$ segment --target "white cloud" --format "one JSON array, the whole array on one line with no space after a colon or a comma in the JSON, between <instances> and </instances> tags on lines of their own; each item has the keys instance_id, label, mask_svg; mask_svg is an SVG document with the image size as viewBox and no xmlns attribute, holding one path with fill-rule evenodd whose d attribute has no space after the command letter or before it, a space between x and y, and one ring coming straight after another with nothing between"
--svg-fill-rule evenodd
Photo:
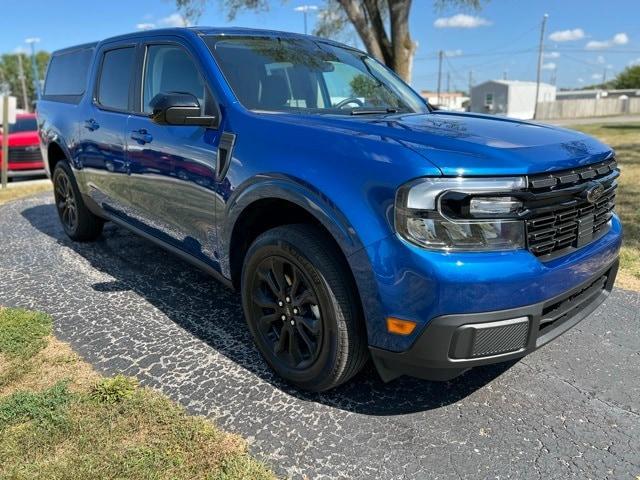
<instances>
[{"instance_id":1,"label":"white cloud","mask_svg":"<svg viewBox=\"0 0 640 480\"><path fill-rule=\"evenodd\" d=\"M625 33L619 33L613 36L612 43L616 45L624 45L628 43L629 42L629 38L627 34Z\"/></svg>"},{"instance_id":2,"label":"white cloud","mask_svg":"<svg viewBox=\"0 0 640 480\"><path fill-rule=\"evenodd\" d=\"M548 52L544 53L544 58L555 59L560 57L560 53L556 51L551 51L553 52Z\"/></svg>"},{"instance_id":3,"label":"white cloud","mask_svg":"<svg viewBox=\"0 0 640 480\"><path fill-rule=\"evenodd\" d=\"M592 74L591 78L595 80L602 80L603 76L602 74L595 73L593 74Z\"/></svg>"},{"instance_id":4,"label":"white cloud","mask_svg":"<svg viewBox=\"0 0 640 480\"><path fill-rule=\"evenodd\" d=\"M464 14L457 14L450 17L442 17L435 20L434 25L437 28L474 28L491 25L491 22L481 17Z\"/></svg>"},{"instance_id":5,"label":"white cloud","mask_svg":"<svg viewBox=\"0 0 640 480\"><path fill-rule=\"evenodd\" d=\"M628 66L631 66L640 65L640 57L637 58L632 60L628 62Z\"/></svg>"},{"instance_id":6,"label":"white cloud","mask_svg":"<svg viewBox=\"0 0 640 480\"><path fill-rule=\"evenodd\" d=\"M157 23L162 26L169 27L183 27L189 25L188 21L181 15L178 13L174 13L166 17L159 19Z\"/></svg>"},{"instance_id":7,"label":"white cloud","mask_svg":"<svg viewBox=\"0 0 640 480\"><path fill-rule=\"evenodd\" d=\"M461 49L458 49L454 50L449 50L444 52L445 56L448 57L455 57L460 56L464 53L463 52Z\"/></svg>"},{"instance_id":8,"label":"white cloud","mask_svg":"<svg viewBox=\"0 0 640 480\"><path fill-rule=\"evenodd\" d=\"M556 69L557 64L553 62L550 62L543 64L542 67L543 70L552 70Z\"/></svg>"},{"instance_id":9,"label":"white cloud","mask_svg":"<svg viewBox=\"0 0 640 480\"><path fill-rule=\"evenodd\" d=\"M577 79L578 83L584 83L584 79L583 78L579 78Z\"/></svg>"},{"instance_id":10,"label":"white cloud","mask_svg":"<svg viewBox=\"0 0 640 480\"><path fill-rule=\"evenodd\" d=\"M147 30L152 29L158 27L180 27L189 26L189 22L181 15L178 13L174 13L166 17L161 18L156 21L154 21L152 16L148 14L143 17L143 21L135 25L138 30Z\"/></svg>"},{"instance_id":11,"label":"white cloud","mask_svg":"<svg viewBox=\"0 0 640 480\"><path fill-rule=\"evenodd\" d=\"M585 49L594 50L600 50L609 48L614 46L625 45L629 42L629 36L625 33L618 33L608 40L600 41L593 40L588 42Z\"/></svg>"},{"instance_id":12,"label":"white cloud","mask_svg":"<svg viewBox=\"0 0 640 480\"><path fill-rule=\"evenodd\" d=\"M558 31L554 32L549 35L549 39L556 42L562 42L579 40L585 37L584 31L580 28L575 28L577 29L573 29Z\"/></svg>"},{"instance_id":13,"label":"white cloud","mask_svg":"<svg viewBox=\"0 0 640 480\"><path fill-rule=\"evenodd\" d=\"M599 55L596 60L596 63L600 64L604 64L606 60L605 60L604 56L600 55Z\"/></svg>"}]
</instances>

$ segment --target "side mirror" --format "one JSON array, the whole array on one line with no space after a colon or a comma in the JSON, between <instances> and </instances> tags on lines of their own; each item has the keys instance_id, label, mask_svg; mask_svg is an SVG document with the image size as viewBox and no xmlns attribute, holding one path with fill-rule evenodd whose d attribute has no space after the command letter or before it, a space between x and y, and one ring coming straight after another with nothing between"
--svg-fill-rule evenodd
<instances>
[{"instance_id":1,"label":"side mirror","mask_svg":"<svg viewBox=\"0 0 640 480\"><path fill-rule=\"evenodd\" d=\"M171 92L170 93L158 93L150 102L152 110L151 118L153 122L163 125L191 125L208 127L212 127L217 124L217 120L216 116L206 116L201 114L201 108L197 99L193 94Z\"/></svg>"}]
</instances>

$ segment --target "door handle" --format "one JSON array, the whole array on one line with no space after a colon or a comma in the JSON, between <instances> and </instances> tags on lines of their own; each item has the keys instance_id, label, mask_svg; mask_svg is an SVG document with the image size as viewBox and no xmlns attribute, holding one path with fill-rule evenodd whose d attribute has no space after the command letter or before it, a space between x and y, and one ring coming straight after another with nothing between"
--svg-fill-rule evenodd
<instances>
[{"instance_id":1,"label":"door handle","mask_svg":"<svg viewBox=\"0 0 640 480\"><path fill-rule=\"evenodd\" d=\"M90 131L94 131L98 129L99 128L99 124L93 119L87 119L89 120L85 120L84 125L85 128Z\"/></svg>"},{"instance_id":2,"label":"door handle","mask_svg":"<svg viewBox=\"0 0 640 480\"><path fill-rule=\"evenodd\" d=\"M143 144L150 143L153 139L152 135L145 129L139 129L141 130L136 130L131 132L130 136L132 139L137 141L138 143Z\"/></svg>"}]
</instances>

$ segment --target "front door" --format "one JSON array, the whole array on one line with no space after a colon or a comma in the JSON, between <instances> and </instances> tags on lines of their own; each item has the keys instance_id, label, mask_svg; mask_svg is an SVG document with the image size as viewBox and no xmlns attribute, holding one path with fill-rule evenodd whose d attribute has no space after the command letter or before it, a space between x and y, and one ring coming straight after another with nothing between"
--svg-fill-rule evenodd
<instances>
[{"instance_id":1,"label":"front door","mask_svg":"<svg viewBox=\"0 0 640 480\"><path fill-rule=\"evenodd\" d=\"M197 64L184 45L173 42L145 45L145 59L139 98L141 111L129 117L126 132L127 153L131 179L130 200L140 223L138 227L208 263L215 258L216 235L215 230L215 208L218 197L215 191L217 150L220 137L218 129L185 125L175 126L154 124L150 118L150 102L156 94L176 92L193 94L198 100L204 115L213 114L217 107Z\"/></svg>"}]
</instances>

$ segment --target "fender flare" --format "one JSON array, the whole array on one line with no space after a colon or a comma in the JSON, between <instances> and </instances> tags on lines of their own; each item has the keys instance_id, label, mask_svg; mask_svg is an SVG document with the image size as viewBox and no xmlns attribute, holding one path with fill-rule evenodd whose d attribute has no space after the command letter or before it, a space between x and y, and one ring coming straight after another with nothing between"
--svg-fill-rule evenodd
<instances>
[{"instance_id":1,"label":"fender flare","mask_svg":"<svg viewBox=\"0 0 640 480\"><path fill-rule=\"evenodd\" d=\"M345 257L355 280L357 293L361 301L368 331L368 325L371 320L382 318L382 307L379 297L373 270L363 244L357 233L347 218L333 202L310 184L300 179L280 174L264 175L254 177L238 187L228 199L224 216L225 221L221 224L219 233L221 257L220 266L222 274L231 279L230 253L233 231L238 219L245 210L257 201L265 199L279 199L291 202L307 211L332 235Z\"/></svg>"},{"instance_id":2,"label":"fender flare","mask_svg":"<svg viewBox=\"0 0 640 480\"><path fill-rule=\"evenodd\" d=\"M233 231L238 219L247 208L257 201L268 199L278 199L290 202L304 209L329 231L347 258L364 247L362 242L346 217L335 204L312 185L297 178L280 174L263 174L252 178L236 188L227 201L223 216L224 220L220 226L220 232L221 251L225 253L224 258L228 258L230 250Z\"/></svg>"}]
</instances>

